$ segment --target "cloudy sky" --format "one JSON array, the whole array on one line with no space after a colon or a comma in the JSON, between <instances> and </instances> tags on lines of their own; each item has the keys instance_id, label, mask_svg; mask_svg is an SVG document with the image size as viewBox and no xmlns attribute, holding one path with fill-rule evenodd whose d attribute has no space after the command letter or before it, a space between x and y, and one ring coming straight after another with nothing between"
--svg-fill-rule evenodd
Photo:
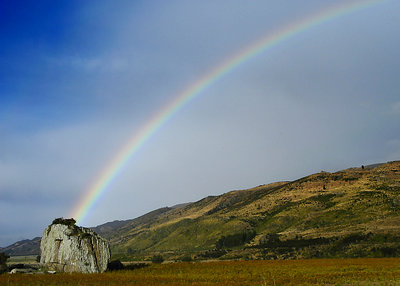
<instances>
[{"instance_id":1,"label":"cloudy sky","mask_svg":"<svg viewBox=\"0 0 400 286\"><path fill-rule=\"evenodd\" d=\"M184 89L214 67L254 42L295 22L346 2L341 0L283 0L121 1L52 1L6 1L0 4L0 246L5 246L18 240L40 236L43 230L54 218L68 215L102 170L135 132ZM349 167L400 159L400 21L400 1L388 0L334 19L303 31L249 60L230 72L182 108L147 142L118 175L82 223L86 226L94 226L108 221L134 218L156 208L198 200L206 196L283 180L291 180L323 170L332 172Z\"/></svg>"}]
</instances>

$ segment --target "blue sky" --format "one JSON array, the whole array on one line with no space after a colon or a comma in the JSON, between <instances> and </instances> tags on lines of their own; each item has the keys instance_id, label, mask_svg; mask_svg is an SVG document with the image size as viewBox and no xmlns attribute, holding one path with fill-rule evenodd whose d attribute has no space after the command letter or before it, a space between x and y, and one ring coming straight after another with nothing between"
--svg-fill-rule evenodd
<instances>
[{"instance_id":1,"label":"blue sky","mask_svg":"<svg viewBox=\"0 0 400 286\"><path fill-rule=\"evenodd\" d=\"M100 171L129 138L154 114L184 88L225 59L259 39L295 21L346 1L179 1L0 1L0 227L0 247L21 239L37 237L54 218L67 215ZM291 38L240 66L183 108L148 142L119 175L83 223L88 227L113 220L134 218L157 208L200 199L206 196L282 180L292 180L321 170L334 171L353 166L400 159L400 105L399 56L400 44L399 1L389 0L321 24Z\"/></svg>"}]
</instances>

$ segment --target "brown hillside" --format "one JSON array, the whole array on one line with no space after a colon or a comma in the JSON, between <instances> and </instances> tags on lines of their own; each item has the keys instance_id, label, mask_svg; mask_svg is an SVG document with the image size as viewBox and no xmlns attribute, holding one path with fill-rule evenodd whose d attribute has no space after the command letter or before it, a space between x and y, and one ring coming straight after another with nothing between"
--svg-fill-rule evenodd
<instances>
[{"instance_id":1,"label":"brown hillside","mask_svg":"<svg viewBox=\"0 0 400 286\"><path fill-rule=\"evenodd\" d=\"M314 243L331 244L333 239L343 239L348 236L360 235L361 239L370 246L378 244L374 240L376 235L399 236L400 216L400 161L348 169L334 173L322 172L308 176L292 182L282 182L259 186L248 190L234 191L218 196L211 196L182 207L161 212L144 221L133 220L117 231L107 234L111 240L115 253L131 253L143 255L156 252L173 253L199 253L219 248L228 249L232 253L236 251L264 246L268 248L266 244L272 235L280 241L288 241L293 244L295 239Z\"/></svg>"}]
</instances>

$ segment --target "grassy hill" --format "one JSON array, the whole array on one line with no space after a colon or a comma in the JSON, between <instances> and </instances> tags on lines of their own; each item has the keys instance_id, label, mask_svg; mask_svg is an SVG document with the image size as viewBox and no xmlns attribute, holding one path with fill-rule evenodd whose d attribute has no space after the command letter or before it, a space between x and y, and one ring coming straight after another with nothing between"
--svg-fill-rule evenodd
<instances>
[{"instance_id":1,"label":"grassy hill","mask_svg":"<svg viewBox=\"0 0 400 286\"><path fill-rule=\"evenodd\" d=\"M400 257L400 160L383 164L375 164L361 168L352 168L333 173L321 172L290 182L280 182L256 187L248 190L232 191L219 196L209 196L197 202L158 209L135 219L109 222L92 229L111 241L113 257L125 260L134 260L149 259L155 255L161 255L167 259L177 260L200 259L243 259L274 259L323 257L327 258L344 257ZM38 254L40 237L30 241L21 241L1 250L13 255Z\"/></svg>"},{"instance_id":2,"label":"grassy hill","mask_svg":"<svg viewBox=\"0 0 400 286\"><path fill-rule=\"evenodd\" d=\"M154 211L139 218L123 222L123 226L107 229L104 225L96 228L99 232L110 240L113 252L119 258L139 259L148 258L155 254L161 254L169 259L196 258L251 258L255 259L329 257L372 257L400 256L400 161L378 164L359 168L353 168L333 173L321 172L290 182L282 182L259 186L248 190L233 191L219 196L209 196L197 202L173 208L165 208Z\"/></svg>"}]
</instances>

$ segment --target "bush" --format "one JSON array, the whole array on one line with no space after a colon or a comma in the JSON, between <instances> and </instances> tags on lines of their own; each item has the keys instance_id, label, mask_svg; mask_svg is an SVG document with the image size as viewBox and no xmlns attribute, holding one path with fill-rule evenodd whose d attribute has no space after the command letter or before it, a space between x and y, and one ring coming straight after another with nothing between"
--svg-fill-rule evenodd
<instances>
[{"instance_id":1,"label":"bush","mask_svg":"<svg viewBox=\"0 0 400 286\"><path fill-rule=\"evenodd\" d=\"M254 230L250 230L252 231L246 231L230 235L224 236L221 237L216 243L216 248L219 249L240 246L248 242L255 237L256 233Z\"/></svg>"},{"instance_id":2,"label":"bush","mask_svg":"<svg viewBox=\"0 0 400 286\"><path fill-rule=\"evenodd\" d=\"M198 254L197 257L199 259L203 259L218 258L226 254L227 254L227 250L223 249L215 249L211 250L208 250L204 252Z\"/></svg>"},{"instance_id":3,"label":"bush","mask_svg":"<svg viewBox=\"0 0 400 286\"><path fill-rule=\"evenodd\" d=\"M8 258L9 258L11 257L7 254L2 252L1 254L0 252L0 264L5 264Z\"/></svg>"},{"instance_id":4,"label":"bush","mask_svg":"<svg viewBox=\"0 0 400 286\"><path fill-rule=\"evenodd\" d=\"M156 255L154 256L153 256L151 260L153 264L154 263L161 263L165 260L164 259L161 255Z\"/></svg>"},{"instance_id":5,"label":"bush","mask_svg":"<svg viewBox=\"0 0 400 286\"><path fill-rule=\"evenodd\" d=\"M107 271L111 271L122 270L124 269L124 265L122 264L120 260L114 260L110 262L109 262L107 266Z\"/></svg>"},{"instance_id":6,"label":"bush","mask_svg":"<svg viewBox=\"0 0 400 286\"><path fill-rule=\"evenodd\" d=\"M183 256L180 260L183 262L189 262L193 261L192 257L188 255L187 256Z\"/></svg>"},{"instance_id":7,"label":"bush","mask_svg":"<svg viewBox=\"0 0 400 286\"><path fill-rule=\"evenodd\" d=\"M260 245L264 247L276 247L280 245L281 241L279 238L279 235L275 233L270 233L265 235L260 238Z\"/></svg>"},{"instance_id":8,"label":"bush","mask_svg":"<svg viewBox=\"0 0 400 286\"><path fill-rule=\"evenodd\" d=\"M75 219L71 218L69 219L65 219L61 217L62 218L57 218L53 220L52 224L61 224L69 226L74 226L76 222Z\"/></svg>"}]
</instances>

